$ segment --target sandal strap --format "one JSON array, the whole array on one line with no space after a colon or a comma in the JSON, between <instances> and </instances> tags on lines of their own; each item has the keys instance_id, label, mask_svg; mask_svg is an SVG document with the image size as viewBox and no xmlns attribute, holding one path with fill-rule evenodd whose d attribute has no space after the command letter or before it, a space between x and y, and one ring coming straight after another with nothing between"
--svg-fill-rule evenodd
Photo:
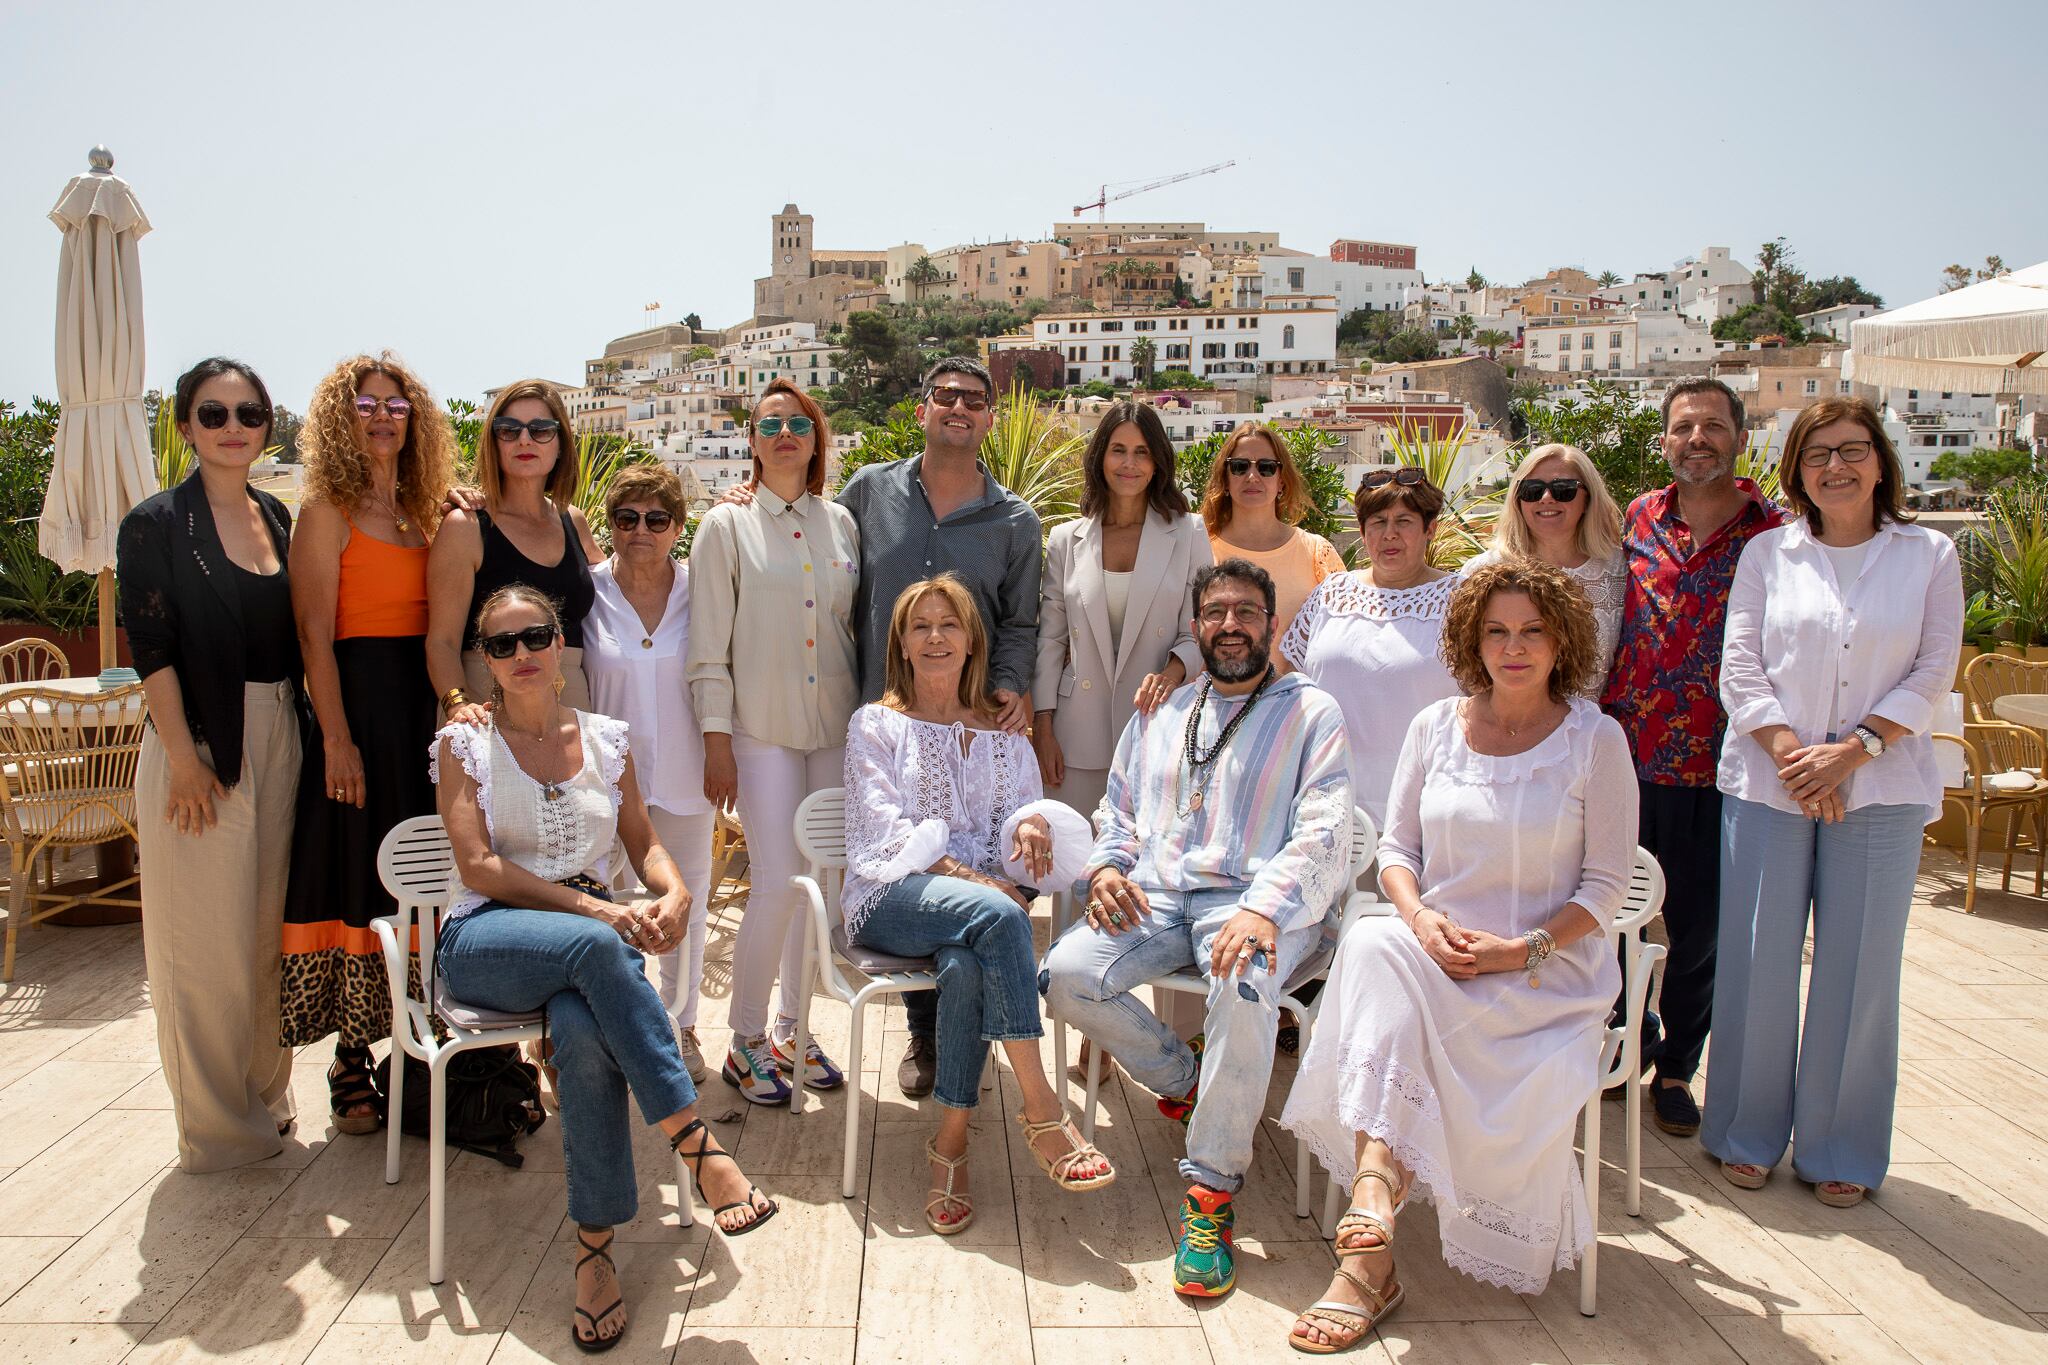
<instances>
[{"instance_id":1,"label":"sandal strap","mask_svg":"<svg viewBox=\"0 0 2048 1365\"><path fill-rule=\"evenodd\" d=\"M610 1249L615 1236L607 1236L602 1244L594 1244L585 1237L585 1230L580 1224L576 1230L576 1240L583 1253L577 1260L575 1268L579 1273L584 1265L594 1260L602 1260L616 1271L616 1263L610 1254Z\"/></svg>"},{"instance_id":2,"label":"sandal strap","mask_svg":"<svg viewBox=\"0 0 2048 1365\"><path fill-rule=\"evenodd\" d=\"M1367 1281L1344 1268L1340 1262L1336 1268L1336 1273L1354 1286L1369 1302L1371 1309L1371 1316L1374 1321L1387 1311L1388 1298ZM1393 1283L1390 1275L1389 1284Z\"/></svg>"},{"instance_id":3,"label":"sandal strap","mask_svg":"<svg viewBox=\"0 0 2048 1365\"><path fill-rule=\"evenodd\" d=\"M1370 1254L1390 1250L1396 1234L1393 1226L1380 1216L1362 1208L1348 1207L1336 1226L1336 1236L1341 1239L1349 1232L1368 1231L1379 1237L1379 1245L1369 1247L1343 1247L1339 1253Z\"/></svg>"},{"instance_id":4,"label":"sandal strap","mask_svg":"<svg viewBox=\"0 0 2048 1365\"><path fill-rule=\"evenodd\" d=\"M1326 1324L1361 1338L1372 1327L1373 1317L1358 1311L1355 1307L1332 1301L1319 1301L1305 1309L1298 1315L1302 1320L1314 1323L1320 1327Z\"/></svg>"},{"instance_id":5,"label":"sandal strap","mask_svg":"<svg viewBox=\"0 0 2048 1365\"><path fill-rule=\"evenodd\" d=\"M1363 1181L1369 1179L1379 1180L1386 1187L1390 1204L1397 1206L1402 1202L1403 1192L1390 1175L1379 1169L1367 1168L1358 1170L1351 1183L1350 1189L1355 1199L1357 1186Z\"/></svg>"}]
</instances>

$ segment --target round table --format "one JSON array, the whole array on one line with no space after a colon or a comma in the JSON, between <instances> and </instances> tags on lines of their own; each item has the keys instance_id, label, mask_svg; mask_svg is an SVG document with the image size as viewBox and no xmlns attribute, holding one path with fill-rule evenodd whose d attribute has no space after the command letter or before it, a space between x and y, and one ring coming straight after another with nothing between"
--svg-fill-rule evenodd
<instances>
[{"instance_id":1,"label":"round table","mask_svg":"<svg viewBox=\"0 0 2048 1365\"><path fill-rule=\"evenodd\" d=\"M75 695L81 700L90 700L102 695L104 690L119 690L100 688L95 677L61 678L0 684L0 703L12 694L34 690L55 691ZM124 701L121 714L124 721L138 718L144 707L143 695L136 690ZM39 701L33 704L36 714L48 714L50 706L62 704Z\"/></svg>"},{"instance_id":2,"label":"round table","mask_svg":"<svg viewBox=\"0 0 2048 1365\"><path fill-rule=\"evenodd\" d=\"M2031 728L2048 730L2048 694L2030 693L2011 693L1994 698L1991 709L1999 719Z\"/></svg>"},{"instance_id":3,"label":"round table","mask_svg":"<svg viewBox=\"0 0 2048 1365\"><path fill-rule=\"evenodd\" d=\"M88 894L97 887L116 886L135 874L135 841L123 836L94 847L96 876L59 884L50 890L52 895ZM49 922L72 927L79 927L138 922L142 912L130 906L87 903L50 916ZM111 689L101 689L95 676L46 679L0 684L0 703L10 695L31 690L45 690L75 695L84 703ZM120 714L123 721L139 719L144 709L144 697L138 688L123 700ZM65 707L65 703L39 699L31 705L35 716L48 716L53 707ZM0 709L0 729L7 728L6 712Z\"/></svg>"}]
</instances>

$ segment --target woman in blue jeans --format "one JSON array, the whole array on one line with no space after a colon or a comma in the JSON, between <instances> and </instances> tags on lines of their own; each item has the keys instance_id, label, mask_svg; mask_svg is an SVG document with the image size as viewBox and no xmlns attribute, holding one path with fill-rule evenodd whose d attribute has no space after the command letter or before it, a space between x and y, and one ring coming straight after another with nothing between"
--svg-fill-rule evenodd
<instances>
[{"instance_id":1,"label":"woman in blue jeans","mask_svg":"<svg viewBox=\"0 0 2048 1365\"><path fill-rule=\"evenodd\" d=\"M944 1114L926 1151L934 1169L926 1222L940 1236L964 1232L975 1214L964 1176L969 1118L976 1104L987 1042L1004 1044L1022 1095L1021 1125L1039 1166L1063 1189L1101 1189L1116 1178L1109 1161L1072 1129L1043 1073L1037 1042L1042 1035L1029 908L1039 886L1058 887L1076 880L1093 845L1085 821L1064 804L1043 799L1037 760L1027 737L1000 731L988 681L988 647L979 610L960 579L945 573L905 588L891 611L884 698L855 712L845 758L847 875L841 902L852 941L890 955L936 958L940 985L934 1096Z\"/></svg>"},{"instance_id":2,"label":"woman in blue jeans","mask_svg":"<svg viewBox=\"0 0 2048 1365\"><path fill-rule=\"evenodd\" d=\"M636 781L624 723L561 705L562 627L552 601L534 588L514 584L492 595L480 610L476 629L494 682L489 723L480 729L452 723L439 733L432 761L439 806L457 865L437 958L450 993L463 1001L502 1011L546 1010L558 1070L570 1214L578 1222L574 1343L585 1351L609 1350L626 1327L623 1297L609 1250L614 1226L635 1216L638 1198L627 1115L627 1090L636 1094L646 1123L658 1125L691 1169L720 1229L729 1237L754 1230L778 1208L751 1185L706 1128L666 1010L645 972L643 955L671 951L687 930L689 896L675 862L657 841ZM654 899L617 904L603 882L617 838Z\"/></svg>"}]
</instances>

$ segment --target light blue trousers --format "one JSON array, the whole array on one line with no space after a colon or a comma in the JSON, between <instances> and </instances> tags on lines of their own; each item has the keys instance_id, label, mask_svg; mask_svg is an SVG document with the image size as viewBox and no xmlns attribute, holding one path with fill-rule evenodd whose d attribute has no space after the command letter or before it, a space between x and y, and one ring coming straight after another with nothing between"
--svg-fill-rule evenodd
<instances>
[{"instance_id":1,"label":"light blue trousers","mask_svg":"<svg viewBox=\"0 0 2048 1365\"><path fill-rule=\"evenodd\" d=\"M1794 1173L1806 1182L1842 1181L1875 1188L1886 1176L1896 1087L1901 966L1904 938L1926 816L1922 806L1865 806L1831 825L1730 796L1724 804L1720 920L1712 1040L1700 1141L1707 1152L1725 1162L1773 1168L1795 1136ZM1801 962L1810 913L1814 951L1802 1028L1799 1005Z\"/></svg>"}]
</instances>

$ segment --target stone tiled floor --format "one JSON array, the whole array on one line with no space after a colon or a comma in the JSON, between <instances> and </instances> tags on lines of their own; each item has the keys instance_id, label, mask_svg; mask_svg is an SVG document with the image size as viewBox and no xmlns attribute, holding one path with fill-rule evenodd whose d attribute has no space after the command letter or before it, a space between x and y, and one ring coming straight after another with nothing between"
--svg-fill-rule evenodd
<instances>
[{"instance_id":1,"label":"stone tiled floor","mask_svg":"<svg viewBox=\"0 0 2048 1365\"><path fill-rule=\"evenodd\" d=\"M448 1282L426 1283L424 1144L409 1141L404 1183L382 1183L382 1140L330 1136L319 1047L302 1054L296 1073L302 1131L282 1156L259 1167L199 1178L178 1173L135 929L30 931L15 982L0 998L0 1360L499 1361L579 1358L566 1339L571 1261L558 1124L529 1139L522 1172L462 1154L452 1160ZM1782 1170L1762 1192L1729 1188L1695 1144L1646 1131L1642 1217L1621 1213L1618 1170L1605 1171L1599 1317L1581 1318L1570 1273L1532 1300L1470 1283L1444 1269L1427 1210L1402 1220L1399 1252L1407 1305L1355 1358L1390 1362L2037 1362L2048 1358L2048 904L1987 890L1965 918L1954 859L1929 854L1909 937L1900 1095L1891 1178L1863 1208L1831 1211ZM803 1115L749 1109L715 1078L706 1095L722 1136L785 1210L762 1232L734 1242L673 1224L673 1168L649 1129L639 1147L644 1212L619 1238L632 1324L615 1360L1061 1362L1281 1360L1292 1313L1322 1291L1332 1258L1290 1206L1292 1143L1269 1122L1241 1214L1240 1289L1224 1301L1192 1307L1169 1292L1179 1133L1139 1095L1107 1086L1099 1137L1123 1173L1111 1190L1074 1197L1050 1189L1004 1117L1016 1104L1007 1073L981 1113L972 1168L981 1214L966 1236L942 1241L924 1229L922 1144L935 1116L895 1090L902 1017L892 1010L861 1058L867 1116L855 1200L838 1195L841 1097ZM722 1021L731 923L715 926L708 1013ZM829 1001L816 1010L826 1045L844 1060L846 1011ZM1606 1105L1606 1154L1620 1153L1621 1108ZM1268 1113L1277 1113L1291 1075L1276 1073Z\"/></svg>"}]
</instances>

